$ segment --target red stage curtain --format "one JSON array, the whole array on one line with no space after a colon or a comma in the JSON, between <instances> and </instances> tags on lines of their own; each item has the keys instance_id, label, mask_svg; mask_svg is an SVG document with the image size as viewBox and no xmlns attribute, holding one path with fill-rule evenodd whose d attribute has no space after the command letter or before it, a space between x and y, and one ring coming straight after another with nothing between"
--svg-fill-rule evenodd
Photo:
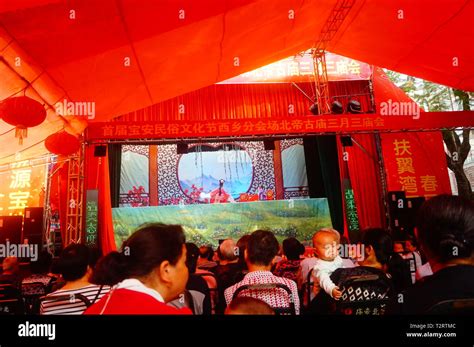
<instances>
[{"instance_id":1,"label":"red stage curtain","mask_svg":"<svg viewBox=\"0 0 474 347\"><path fill-rule=\"evenodd\" d=\"M383 203L383 195L380 180L380 174L377 162L378 156L375 142L375 138L373 134L356 134L351 136L355 141L361 145L362 149L354 142L352 147L346 147L349 157L346 164L342 159L343 148L340 141L340 136L337 136L341 182L346 178L350 178L356 205L358 210L359 224L361 230L370 227L384 227L385 221ZM332 99L341 101L345 107L350 99L354 99L360 102L362 111L366 112L372 109L369 94L369 85L367 81L349 81L345 82L336 82L330 84L330 93ZM346 218L344 220L344 230L343 234L348 238L348 230ZM343 202L344 217L346 215L345 206ZM344 203L344 190L342 186L343 201ZM347 163L347 169L344 168Z\"/></svg>"},{"instance_id":2,"label":"red stage curtain","mask_svg":"<svg viewBox=\"0 0 474 347\"><path fill-rule=\"evenodd\" d=\"M114 235L112 213L109 170L108 157L108 152L106 157L94 157L94 147L90 146L86 148L86 181L85 183L86 189L98 189L98 207L99 211L98 216L98 239L101 250L103 254L106 254L117 249L115 242Z\"/></svg>"},{"instance_id":3,"label":"red stage curtain","mask_svg":"<svg viewBox=\"0 0 474 347\"><path fill-rule=\"evenodd\" d=\"M378 156L375 139L375 135L371 134L352 134L353 146L344 148L348 154L348 159L347 163L348 169L348 174L353 188L355 201L358 211L360 229L379 227L384 227L385 223L383 203L383 194L378 163ZM341 180L345 177L343 168L344 163L342 159L343 148L339 140L338 145L340 154L339 159L341 170Z\"/></svg>"},{"instance_id":4,"label":"red stage curtain","mask_svg":"<svg viewBox=\"0 0 474 347\"><path fill-rule=\"evenodd\" d=\"M301 116L310 114L309 109L312 103L303 93L290 83L261 83L259 84L218 84L203 88L116 118L116 120L132 121L193 120L259 119L285 116L289 114L290 105L294 106L293 115ZM364 80L329 82L329 93L333 98L341 101L345 107L350 98L354 98L360 102L364 111L369 110L370 96L369 81ZM298 83L298 85L310 98L314 98L314 83ZM180 105L184 106L184 114L179 113Z\"/></svg>"}]
</instances>

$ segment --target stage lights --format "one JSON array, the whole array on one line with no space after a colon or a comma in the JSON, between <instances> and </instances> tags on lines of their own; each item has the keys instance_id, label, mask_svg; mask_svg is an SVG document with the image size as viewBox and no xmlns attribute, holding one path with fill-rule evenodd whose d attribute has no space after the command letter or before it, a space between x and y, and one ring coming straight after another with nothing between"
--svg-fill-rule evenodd
<instances>
[{"instance_id":1,"label":"stage lights","mask_svg":"<svg viewBox=\"0 0 474 347\"><path fill-rule=\"evenodd\" d=\"M358 114L362 113L361 105L359 101L353 99L349 101L347 108L347 113Z\"/></svg>"},{"instance_id":2,"label":"stage lights","mask_svg":"<svg viewBox=\"0 0 474 347\"><path fill-rule=\"evenodd\" d=\"M314 103L310 106L309 111L314 115L318 115L319 113L319 108L317 103Z\"/></svg>"},{"instance_id":3,"label":"stage lights","mask_svg":"<svg viewBox=\"0 0 474 347\"><path fill-rule=\"evenodd\" d=\"M340 101L336 100L334 100L331 104L331 110L332 114L342 114L344 113L344 109L342 103Z\"/></svg>"},{"instance_id":4,"label":"stage lights","mask_svg":"<svg viewBox=\"0 0 474 347\"><path fill-rule=\"evenodd\" d=\"M359 101L352 98L347 104L346 108L341 101L337 100L333 100L330 106L331 114L335 115L346 114L359 114L363 113L361 105ZM319 115L319 108L317 103L313 103L308 110L314 115Z\"/></svg>"}]
</instances>

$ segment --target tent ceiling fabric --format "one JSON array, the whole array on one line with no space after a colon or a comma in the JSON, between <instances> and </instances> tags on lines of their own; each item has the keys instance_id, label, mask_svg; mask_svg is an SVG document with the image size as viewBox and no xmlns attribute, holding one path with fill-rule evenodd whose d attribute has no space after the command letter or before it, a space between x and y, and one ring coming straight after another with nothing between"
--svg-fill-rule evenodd
<instances>
[{"instance_id":1,"label":"tent ceiling fabric","mask_svg":"<svg viewBox=\"0 0 474 347\"><path fill-rule=\"evenodd\" d=\"M124 0L66 0L0 0L0 55L5 61L0 60L0 101L25 88L25 82L20 76L31 82L36 94L51 106L63 99L80 102L95 102L96 121L103 121L218 82L295 54L313 46L337 1L333 0L185 0L176 1ZM474 0L393 0L389 1L354 0L354 5L340 29L327 47L330 51L372 64L465 90L474 90L474 61L471 44L473 39ZM61 121L50 120L55 126L49 126L43 138L60 128ZM22 66L14 66L17 57L21 58ZM72 9L76 18L70 19ZM294 10L294 20L289 12ZM458 66L452 64L456 57Z\"/></svg>"},{"instance_id":2,"label":"tent ceiling fabric","mask_svg":"<svg viewBox=\"0 0 474 347\"><path fill-rule=\"evenodd\" d=\"M231 1L213 0L185 0L178 3L163 1L102 0L73 2L68 6L64 3L29 8L14 12L0 12L0 22L5 31L38 66L45 70L58 86L74 101L96 101L97 120L108 119L232 77L286 57L306 49L311 46L324 21L314 21L314 12L326 19L333 1L293 2L298 20L288 20L288 1L260 0L235 0ZM75 11L76 20L69 19L71 8ZM180 9L184 9L184 19L179 19ZM129 58L131 66L125 66Z\"/></svg>"},{"instance_id":3,"label":"tent ceiling fabric","mask_svg":"<svg viewBox=\"0 0 474 347\"><path fill-rule=\"evenodd\" d=\"M474 0L441 0L435 1L423 0L369 1L358 1L356 6L352 9L338 33L328 46L328 50L360 60L371 64L463 90L474 91L474 51L471 46L474 41L474 26L471 22L474 18Z\"/></svg>"}]
</instances>

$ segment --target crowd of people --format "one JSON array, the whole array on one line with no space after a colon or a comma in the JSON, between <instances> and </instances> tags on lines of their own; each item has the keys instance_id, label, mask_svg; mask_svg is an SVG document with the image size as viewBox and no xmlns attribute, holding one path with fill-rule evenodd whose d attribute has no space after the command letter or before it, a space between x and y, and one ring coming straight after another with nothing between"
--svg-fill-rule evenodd
<instances>
[{"instance_id":1,"label":"crowd of people","mask_svg":"<svg viewBox=\"0 0 474 347\"><path fill-rule=\"evenodd\" d=\"M82 314L91 315L114 314L321 314L419 314L432 312L441 304L454 300L474 300L474 203L455 196L440 195L425 202L419 211L416 223L416 234L395 240L389 232L380 228L363 230L357 244L362 254L345 254L339 244L348 242L335 229L324 228L315 232L312 239L312 247L306 247L295 238L287 238L280 244L271 231L257 230L237 240L223 240L215 251L211 246L200 246L186 242L183 229L180 225L147 224L135 231L123 244L121 249L99 258L97 252L82 244L72 244L66 247L55 262L47 252L43 252L35 263L31 262L29 275L22 276L16 258L4 259L0 283L8 283L17 288L24 298L41 298L36 310L42 314ZM30 309L35 306L33 299L30 303Z\"/></svg>"}]
</instances>

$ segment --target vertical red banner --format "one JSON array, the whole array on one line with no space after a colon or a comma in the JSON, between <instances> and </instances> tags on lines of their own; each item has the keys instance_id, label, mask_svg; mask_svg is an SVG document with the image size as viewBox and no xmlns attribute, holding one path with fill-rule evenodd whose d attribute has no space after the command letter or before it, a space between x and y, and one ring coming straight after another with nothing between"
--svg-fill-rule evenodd
<instances>
[{"instance_id":1,"label":"vertical red banner","mask_svg":"<svg viewBox=\"0 0 474 347\"><path fill-rule=\"evenodd\" d=\"M383 156L387 177L387 187L389 191L405 191L407 197L429 197L444 193L451 194L451 190L442 136L440 132L411 132L409 133L390 133L381 135Z\"/></svg>"}]
</instances>

